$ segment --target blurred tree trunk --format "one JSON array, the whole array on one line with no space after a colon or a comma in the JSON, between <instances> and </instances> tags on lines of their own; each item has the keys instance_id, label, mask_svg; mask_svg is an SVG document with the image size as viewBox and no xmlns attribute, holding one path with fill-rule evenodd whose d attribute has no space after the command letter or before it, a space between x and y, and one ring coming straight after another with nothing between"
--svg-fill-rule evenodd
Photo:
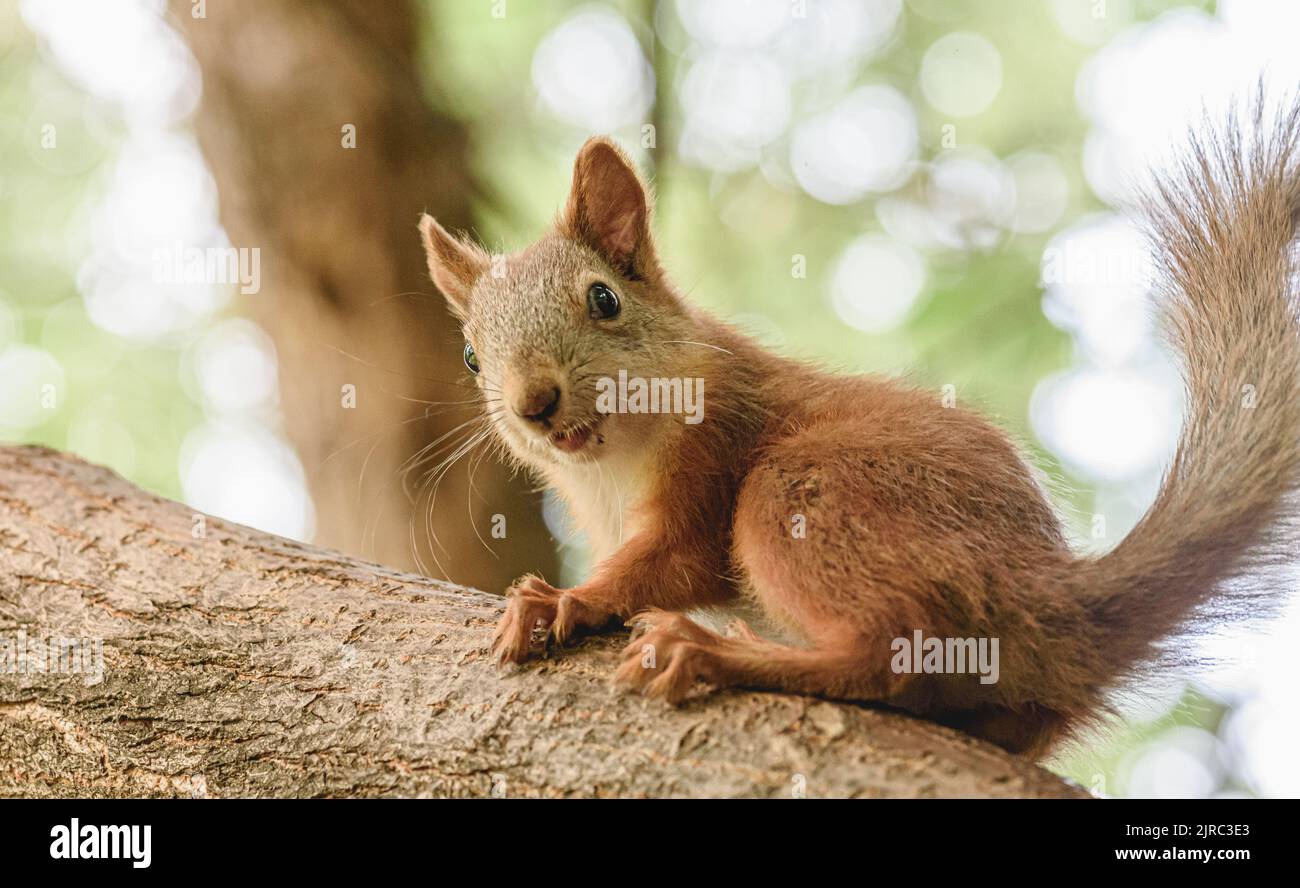
<instances>
[{"instance_id":1,"label":"blurred tree trunk","mask_svg":"<svg viewBox=\"0 0 1300 888\"><path fill-rule=\"evenodd\" d=\"M552 571L555 551L540 519L537 498L489 457L469 473L487 445L470 454L441 480L434 503L425 475L472 430L455 433L404 476L403 469L420 450L478 414L471 405L429 407L424 402L457 402L470 398L458 334L426 272L416 222L423 209L453 227L469 227L473 193L465 128L432 112L421 87L416 50L425 23L406 0L372 3L359 0L227 0L206 5L206 18L195 18L188 0L173 0L173 15L203 70L203 96L196 123L199 140L216 177L224 225L235 246L261 248L262 292L248 298L248 311L269 331L278 349L284 421L310 478L317 514L317 542L404 569L415 568L495 591L526 570ZM493 538L493 514L505 515L505 539ZM355 408L345 407L345 386L355 386Z\"/></svg>"}]
</instances>

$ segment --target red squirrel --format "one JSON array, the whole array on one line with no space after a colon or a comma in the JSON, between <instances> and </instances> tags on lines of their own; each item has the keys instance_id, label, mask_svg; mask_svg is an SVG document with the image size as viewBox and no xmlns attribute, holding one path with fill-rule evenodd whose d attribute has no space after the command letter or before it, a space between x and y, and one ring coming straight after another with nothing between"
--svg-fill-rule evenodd
<instances>
[{"instance_id":1,"label":"red squirrel","mask_svg":"<svg viewBox=\"0 0 1300 888\"><path fill-rule=\"evenodd\" d=\"M524 250L496 259L425 215L420 222L430 274L464 328L466 365L476 379L491 427L512 458L558 492L590 539L598 562L586 582L564 589L527 575L513 586L492 643L500 662L523 662L537 644L628 622L637 630L615 682L676 704L697 684L763 689L891 705L1038 758L1105 711L1108 695L1171 649L1168 642L1207 619L1268 611L1285 592L1270 572L1292 543L1300 456L1300 350L1292 262L1300 205L1300 104L1273 118L1258 98L1245 128L1235 119L1192 136L1176 172L1159 178L1143 206L1157 260L1156 300L1187 382L1188 408L1180 441L1154 503L1133 530L1107 555L1072 553L1047 495L1007 435L972 411L943 404L939 394L873 375L837 375L775 354L683 298L664 272L651 230L651 196L628 157L608 138L591 138L577 154L569 196L552 229ZM898 639L996 639L997 681L971 673L899 668ZM702 422L676 412L599 409L601 394L623 376L702 384ZM686 615L709 609L749 612L760 626L737 622L721 634Z\"/></svg>"}]
</instances>

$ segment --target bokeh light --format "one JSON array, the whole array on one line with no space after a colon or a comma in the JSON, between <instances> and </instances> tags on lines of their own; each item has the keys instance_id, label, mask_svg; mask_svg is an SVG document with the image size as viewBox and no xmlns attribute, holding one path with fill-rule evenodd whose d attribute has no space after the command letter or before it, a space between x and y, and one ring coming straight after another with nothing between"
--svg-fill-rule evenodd
<instances>
[{"instance_id":1,"label":"bokeh light","mask_svg":"<svg viewBox=\"0 0 1300 888\"><path fill-rule=\"evenodd\" d=\"M1120 365L1137 357L1152 344L1152 306L1148 297L1153 274L1150 254L1143 239L1133 223L1116 214L1104 213L1089 216L1052 238L1043 255L1040 278L1044 287L1043 310L1048 319L1074 336L1084 358L1108 366Z\"/></svg>"},{"instance_id":2,"label":"bokeh light","mask_svg":"<svg viewBox=\"0 0 1300 888\"><path fill-rule=\"evenodd\" d=\"M1014 188L1014 207L1009 224L1014 231L1022 233L1039 233L1051 231L1066 213L1070 197L1070 183L1060 162L1050 154L1034 151L1025 151L1015 155L1007 161L1007 169L1011 172Z\"/></svg>"},{"instance_id":3,"label":"bokeh light","mask_svg":"<svg viewBox=\"0 0 1300 888\"><path fill-rule=\"evenodd\" d=\"M257 325L245 319L236 318L223 321L205 332L195 341L189 353L189 362L197 382L198 393L206 413L211 416L254 413L272 408L278 403L278 380L275 349L270 337Z\"/></svg>"},{"instance_id":4,"label":"bokeh light","mask_svg":"<svg viewBox=\"0 0 1300 888\"><path fill-rule=\"evenodd\" d=\"M532 68L533 84L543 105L558 117L591 132L610 132L628 124L643 122L654 99L654 76L639 42L624 18L613 10L602 6L590 6L579 10L564 21L539 44L534 55Z\"/></svg>"},{"instance_id":5,"label":"bokeh light","mask_svg":"<svg viewBox=\"0 0 1300 888\"><path fill-rule=\"evenodd\" d=\"M833 309L844 322L855 329L870 333L879 333L892 329L901 323L912 309L925 284L925 264L916 251L887 237L876 235L867 235L852 242L841 255L835 266L831 288Z\"/></svg>"},{"instance_id":6,"label":"bokeh light","mask_svg":"<svg viewBox=\"0 0 1300 888\"><path fill-rule=\"evenodd\" d=\"M929 104L942 113L959 118L973 116L986 110L996 97L1002 86L1002 62L1000 53L987 39L977 34L959 32L946 35L933 43L924 53L920 75L921 88Z\"/></svg>"},{"instance_id":7,"label":"bokeh light","mask_svg":"<svg viewBox=\"0 0 1300 888\"><path fill-rule=\"evenodd\" d=\"M1016 192L1014 176L995 157L985 151L953 150L943 154L931 165L927 188L929 206L937 235L945 245L955 248L990 248L997 242L1016 208Z\"/></svg>"},{"instance_id":8,"label":"bokeh light","mask_svg":"<svg viewBox=\"0 0 1300 888\"><path fill-rule=\"evenodd\" d=\"M1145 798L1177 799L1182 798L1207 798L1213 793L1221 778L1218 755L1218 742L1213 734L1197 728L1179 727L1164 732L1150 745L1134 753L1127 765L1128 790L1133 795Z\"/></svg>"},{"instance_id":9,"label":"bokeh light","mask_svg":"<svg viewBox=\"0 0 1300 888\"><path fill-rule=\"evenodd\" d=\"M802 121L793 132L790 164L797 182L811 196L830 204L848 204L862 199L871 193L888 191L899 186L909 176L917 151L917 121L910 103L894 87L874 85L860 88L826 111Z\"/></svg>"},{"instance_id":10,"label":"bokeh light","mask_svg":"<svg viewBox=\"0 0 1300 888\"><path fill-rule=\"evenodd\" d=\"M38 425L50 419L63 403L64 391L64 377L63 370L56 358L41 348L15 343L0 351L0 378L4 384L0 386L0 432L6 436Z\"/></svg>"},{"instance_id":11,"label":"bokeh light","mask_svg":"<svg viewBox=\"0 0 1300 888\"><path fill-rule=\"evenodd\" d=\"M1039 438L1080 476L1096 481L1124 482L1157 468L1172 450L1181 418L1181 389L1177 373L1169 367L1161 377L1154 366L1140 369L1107 369L1083 366L1042 380L1034 392L1030 410L1032 425Z\"/></svg>"},{"instance_id":12,"label":"bokeh light","mask_svg":"<svg viewBox=\"0 0 1300 888\"><path fill-rule=\"evenodd\" d=\"M180 38L161 18L165 0L21 0L20 11L27 25L47 40L44 45L57 60L60 67L84 89L116 104L131 125L149 128L163 127L180 122L194 110L200 93L197 65Z\"/></svg>"},{"instance_id":13,"label":"bokeh light","mask_svg":"<svg viewBox=\"0 0 1300 888\"><path fill-rule=\"evenodd\" d=\"M707 54L691 65L682 85L681 101L686 114L686 125L679 148L684 157L716 169L733 170L758 163L760 149L780 136L785 130L791 111L788 80L783 69L771 59L757 53L716 51Z\"/></svg>"},{"instance_id":14,"label":"bokeh light","mask_svg":"<svg viewBox=\"0 0 1300 888\"><path fill-rule=\"evenodd\" d=\"M303 468L296 454L283 440L262 426L235 421L214 421L203 424L186 437L180 453L181 482L186 502L202 512L294 539L310 540L314 527L314 510L307 491Z\"/></svg>"},{"instance_id":15,"label":"bokeh light","mask_svg":"<svg viewBox=\"0 0 1300 888\"><path fill-rule=\"evenodd\" d=\"M676 11L682 23L695 39L707 45L728 48L757 48L766 44L779 34L791 20L790 4L785 0L717 0L707 3L699 3L692 0L677 0Z\"/></svg>"}]
</instances>

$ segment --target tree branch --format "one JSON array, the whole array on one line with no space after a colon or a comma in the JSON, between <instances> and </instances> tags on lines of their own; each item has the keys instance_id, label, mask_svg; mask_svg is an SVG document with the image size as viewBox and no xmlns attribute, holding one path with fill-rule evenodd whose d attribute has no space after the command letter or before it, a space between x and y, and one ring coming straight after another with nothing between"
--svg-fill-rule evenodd
<instances>
[{"instance_id":1,"label":"tree branch","mask_svg":"<svg viewBox=\"0 0 1300 888\"><path fill-rule=\"evenodd\" d=\"M42 447L0 447L0 796L356 796L360 795L517 796L792 796L802 788L808 796L1085 796L1083 792L1024 760L944 728L884 711L782 695L730 691L694 698L678 709L613 691L608 685L624 636L589 639L557 656L503 675L490 661L487 648L500 598L395 571L193 513L188 507L140 491L107 470ZM17 661L2 659L22 632L30 643L57 637L102 639L102 675L9 671Z\"/></svg>"}]
</instances>

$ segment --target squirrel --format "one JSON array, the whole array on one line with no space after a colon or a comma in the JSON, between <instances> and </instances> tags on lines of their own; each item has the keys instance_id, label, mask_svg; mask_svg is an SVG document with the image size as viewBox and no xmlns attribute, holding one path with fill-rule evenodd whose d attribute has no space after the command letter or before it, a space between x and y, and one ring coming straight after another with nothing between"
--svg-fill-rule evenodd
<instances>
[{"instance_id":1,"label":"squirrel","mask_svg":"<svg viewBox=\"0 0 1300 888\"><path fill-rule=\"evenodd\" d=\"M1292 250L1300 220L1300 103L1270 114L1261 90L1246 115L1193 130L1174 172L1157 176L1141 206L1156 259L1155 302L1183 370L1189 400L1179 442L1153 504L1129 534L1106 554L1074 553L1045 491L1009 436L976 413L891 378L836 374L780 356L687 301L665 274L651 231L651 193L626 154L609 137L590 138L577 153L569 195L552 228L528 248L498 258L424 214L419 222L430 274L465 333L464 355L492 429L511 457L561 496L597 557L589 579L569 589L526 575L512 587L491 648L501 664L526 661L532 646L624 624L635 630L614 682L676 705L697 685L779 691L897 707L1037 759L1107 713L1110 696L1177 647L1169 643L1212 620L1271 611L1286 593L1274 574L1293 542L1300 469L1300 344ZM603 386L621 373L630 378L702 382L703 421L690 424L677 412L598 409ZM965 672L899 668L896 640L922 637L1000 641L996 682ZM711 609L753 614L762 632L741 619L722 632L691 616Z\"/></svg>"}]
</instances>

